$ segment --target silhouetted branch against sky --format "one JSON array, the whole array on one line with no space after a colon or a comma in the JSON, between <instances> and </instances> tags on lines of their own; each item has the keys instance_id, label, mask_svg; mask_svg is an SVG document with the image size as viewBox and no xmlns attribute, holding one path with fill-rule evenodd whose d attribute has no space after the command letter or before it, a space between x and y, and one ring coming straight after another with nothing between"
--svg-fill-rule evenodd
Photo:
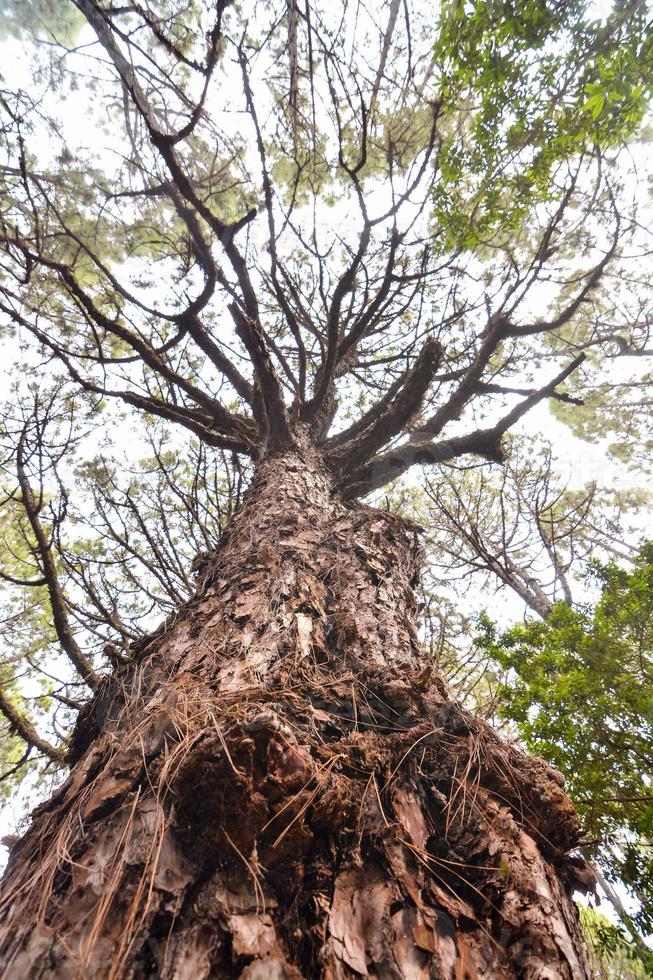
<instances>
[{"instance_id":1,"label":"silhouetted branch against sky","mask_svg":"<svg viewBox=\"0 0 653 980\"><path fill-rule=\"evenodd\" d=\"M502 198L495 174L476 187L473 159L465 179L457 179L451 149L479 144L478 123L484 112L442 42L434 62L437 21L430 4L328 7L272 5L193 4L189 9L110 6L90 0L75 0L81 20L74 42L48 44L32 86L4 90L1 313L80 389L182 426L208 445L255 459L271 448L292 445L297 421L305 422L348 496L365 495L413 465L431 465L471 454L500 461L502 435L543 398L566 398L562 386L573 367L577 401L606 358L646 351L648 308L621 310L617 276L636 249L639 275L648 276L648 242L626 200L633 181L616 165L618 138L590 100L580 105L570 77L558 98L585 121L568 125L568 149L544 156L535 128L519 137L504 120L488 146L505 181ZM452 186L460 200L458 218L441 203ZM572 39L577 25L571 20L548 28ZM544 45L535 31L530 58L535 65ZM546 191L538 190L533 160L539 159ZM539 82L522 77L531 104ZM621 24L600 42L608 53ZM542 82L542 112L554 97Z\"/></svg>"}]
</instances>

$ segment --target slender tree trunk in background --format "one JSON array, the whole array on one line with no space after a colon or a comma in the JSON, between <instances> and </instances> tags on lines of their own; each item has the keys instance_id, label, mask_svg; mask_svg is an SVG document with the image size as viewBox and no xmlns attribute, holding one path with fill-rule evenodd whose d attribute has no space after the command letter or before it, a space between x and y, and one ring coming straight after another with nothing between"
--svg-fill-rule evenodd
<instances>
[{"instance_id":1,"label":"slender tree trunk in background","mask_svg":"<svg viewBox=\"0 0 653 980\"><path fill-rule=\"evenodd\" d=\"M107 683L78 724L72 751L77 757L67 782L36 811L31 829L13 849L1 892L0 949L5 977L118 978L345 978L583 978L589 975L571 894L584 873L569 853L581 838L578 822L555 771L518 751L450 701L441 681L426 671L416 632L415 587L421 554L415 532L399 518L362 506L344 506L331 494L328 476L310 449L265 458L218 551L201 567L196 597L134 651L132 662Z\"/></svg>"}]
</instances>

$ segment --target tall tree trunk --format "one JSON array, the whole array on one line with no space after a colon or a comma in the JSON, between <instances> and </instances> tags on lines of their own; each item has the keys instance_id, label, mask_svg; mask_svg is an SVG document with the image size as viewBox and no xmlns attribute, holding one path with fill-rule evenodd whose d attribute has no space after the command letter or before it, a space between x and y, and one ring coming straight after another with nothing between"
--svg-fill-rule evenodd
<instances>
[{"instance_id":1,"label":"tall tree trunk","mask_svg":"<svg viewBox=\"0 0 653 980\"><path fill-rule=\"evenodd\" d=\"M133 653L132 661L104 686L77 725L72 774L51 799L36 810L31 828L12 851L0 907L0 948L5 977L110 978L330 978L581 978L590 976L570 892L584 875L581 864L568 855L580 839L579 824L557 774L542 762L526 756L458 707L424 662L416 631L415 587L421 554L416 534L405 521L362 505L344 506L331 492L329 478L311 449L265 458L216 552L202 564L195 597Z\"/></svg>"}]
</instances>

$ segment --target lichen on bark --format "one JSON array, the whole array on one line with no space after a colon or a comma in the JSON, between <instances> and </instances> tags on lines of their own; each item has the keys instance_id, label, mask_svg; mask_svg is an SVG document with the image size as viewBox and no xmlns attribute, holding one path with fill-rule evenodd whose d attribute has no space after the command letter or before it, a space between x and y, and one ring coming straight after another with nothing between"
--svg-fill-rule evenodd
<instances>
[{"instance_id":1,"label":"lichen on bark","mask_svg":"<svg viewBox=\"0 0 653 980\"><path fill-rule=\"evenodd\" d=\"M133 650L131 661L108 679L78 723L68 780L35 812L32 826L12 851L0 898L0 959L6 977L164 978L397 978L580 978L589 976L571 892L588 881L582 862L573 856L582 832L557 772L525 754L455 704L442 680L427 669L418 638L415 590L422 555L416 529L396 516L340 500L318 455L305 445L266 456L216 552L203 561L194 598Z\"/></svg>"}]
</instances>

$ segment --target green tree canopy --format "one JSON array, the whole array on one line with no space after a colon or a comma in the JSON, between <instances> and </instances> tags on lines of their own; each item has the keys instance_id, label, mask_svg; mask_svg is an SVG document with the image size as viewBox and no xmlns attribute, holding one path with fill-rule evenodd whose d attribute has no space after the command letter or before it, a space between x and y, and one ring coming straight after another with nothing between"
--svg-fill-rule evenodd
<instances>
[{"instance_id":1,"label":"green tree canopy","mask_svg":"<svg viewBox=\"0 0 653 980\"><path fill-rule=\"evenodd\" d=\"M555 176L559 165L596 148L616 147L635 133L647 110L653 88L653 43L647 6L639 2L616 2L605 19L598 17L594 5L584 0L548 3L537 0L515 3L498 0L449 0L441 5L435 51L441 74L441 91L445 111L451 115L452 131L444 143L441 159L442 180L435 191L436 213L446 229L442 245L469 248L494 239L509 241L534 205L552 196L563 196Z\"/></svg>"}]
</instances>

